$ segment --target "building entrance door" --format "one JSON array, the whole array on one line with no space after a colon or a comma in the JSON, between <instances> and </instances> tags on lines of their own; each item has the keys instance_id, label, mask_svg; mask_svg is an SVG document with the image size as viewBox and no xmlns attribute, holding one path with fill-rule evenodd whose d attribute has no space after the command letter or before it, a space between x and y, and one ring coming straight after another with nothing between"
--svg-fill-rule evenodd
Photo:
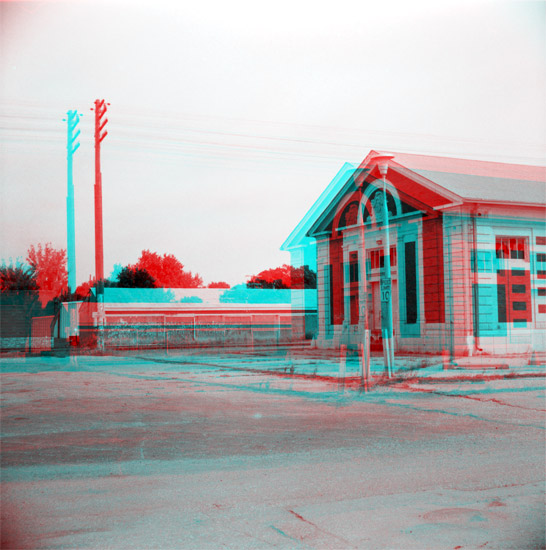
<instances>
[{"instance_id":1,"label":"building entrance door","mask_svg":"<svg viewBox=\"0 0 546 550\"><path fill-rule=\"evenodd\" d=\"M368 319L370 331L370 348L374 351L382 351L383 347L381 331L381 316L380 285L378 281L370 282L371 294L371 307L369 311L369 319Z\"/></svg>"},{"instance_id":2,"label":"building entrance door","mask_svg":"<svg viewBox=\"0 0 546 550\"><path fill-rule=\"evenodd\" d=\"M383 347L381 324L381 299L380 282L374 281L369 284L369 299L370 306L368 319L371 341L371 349L375 351L382 351ZM395 278L392 282L392 296L393 322L393 329L395 338L398 331L399 321L398 298L398 288L397 281Z\"/></svg>"}]
</instances>

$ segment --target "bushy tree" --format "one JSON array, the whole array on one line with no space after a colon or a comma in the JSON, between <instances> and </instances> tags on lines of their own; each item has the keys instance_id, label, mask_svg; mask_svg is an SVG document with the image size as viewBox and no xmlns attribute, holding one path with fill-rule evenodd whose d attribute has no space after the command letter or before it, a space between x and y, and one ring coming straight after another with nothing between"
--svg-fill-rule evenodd
<instances>
[{"instance_id":1,"label":"bushy tree","mask_svg":"<svg viewBox=\"0 0 546 550\"><path fill-rule=\"evenodd\" d=\"M117 277L117 286L121 288L154 288L157 286L154 278L144 269L136 268L131 266L127 266L122 268Z\"/></svg>"},{"instance_id":2,"label":"bushy tree","mask_svg":"<svg viewBox=\"0 0 546 550\"><path fill-rule=\"evenodd\" d=\"M39 314L42 309L39 302L39 294L34 271L30 267L18 262L7 264L3 261L0 267L0 332L5 335L24 336L17 331L23 330L25 338L31 335L31 321L32 317Z\"/></svg>"},{"instance_id":3,"label":"bushy tree","mask_svg":"<svg viewBox=\"0 0 546 550\"><path fill-rule=\"evenodd\" d=\"M208 288L219 289L228 289L231 287L230 286L227 282L221 281L217 282L213 282L209 283Z\"/></svg>"},{"instance_id":4,"label":"bushy tree","mask_svg":"<svg viewBox=\"0 0 546 550\"><path fill-rule=\"evenodd\" d=\"M285 264L276 268L264 270L257 275L251 277L246 283L248 288L282 289L287 289L291 287L291 266Z\"/></svg>"},{"instance_id":5,"label":"bushy tree","mask_svg":"<svg viewBox=\"0 0 546 550\"><path fill-rule=\"evenodd\" d=\"M34 291L38 290L38 285L36 281L36 275L32 268L23 264L17 263L11 263L8 265L3 261L0 270L0 292L16 292L26 290L30 290Z\"/></svg>"},{"instance_id":6,"label":"bushy tree","mask_svg":"<svg viewBox=\"0 0 546 550\"><path fill-rule=\"evenodd\" d=\"M184 266L173 254L165 254L161 255L155 252L151 252L148 250L143 250L139 259L131 268L144 270L155 279L155 286L167 288L198 288L203 286L203 279L197 274L193 275L190 271L185 271Z\"/></svg>"},{"instance_id":7,"label":"bushy tree","mask_svg":"<svg viewBox=\"0 0 546 550\"><path fill-rule=\"evenodd\" d=\"M35 274L37 285L41 291L50 291L53 296L58 296L67 291L68 283L66 250L62 249L54 249L50 242L44 245L40 244L36 246L32 245L28 248L26 260Z\"/></svg>"},{"instance_id":8,"label":"bushy tree","mask_svg":"<svg viewBox=\"0 0 546 550\"><path fill-rule=\"evenodd\" d=\"M90 296L92 288L98 288L98 281L96 277L90 276L89 280L81 284L77 287L75 292L66 299L75 300L80 300ZM110 287L116 287L118 283L109 279L103 279L103 285L105 288Z\"/></svg>"},{"instance_id":9,"label":"bushy tree","mask_svg":"<svg viewBox=\"0 0 546 550\"><path fill-rule=\"evenodd\" d=\"M283 289L290 289L317 288L316 277L316 273L306 265L298 268L294 268L288 264L284 264L276 268L265 270L254 276L249 279L246 284L248 288Z\"/></svg>"}]
</instances>

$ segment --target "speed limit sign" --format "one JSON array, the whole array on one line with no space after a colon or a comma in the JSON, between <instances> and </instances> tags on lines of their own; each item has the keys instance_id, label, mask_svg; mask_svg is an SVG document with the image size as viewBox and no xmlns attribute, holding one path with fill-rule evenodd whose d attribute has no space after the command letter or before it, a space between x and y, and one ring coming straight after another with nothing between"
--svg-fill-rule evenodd
<instances>
[{"instance_id":1,"label":"speed limit sign","mask_svg":"<svg viewBox=\"0 0 546 550\"><path fill-rule=\"evenodd\" d=\"M380 286L381 290L381 301L384 302L389 302L391 297L391 280L390 278L386 278L381 280Z\"/></svg>"}]
</instances>

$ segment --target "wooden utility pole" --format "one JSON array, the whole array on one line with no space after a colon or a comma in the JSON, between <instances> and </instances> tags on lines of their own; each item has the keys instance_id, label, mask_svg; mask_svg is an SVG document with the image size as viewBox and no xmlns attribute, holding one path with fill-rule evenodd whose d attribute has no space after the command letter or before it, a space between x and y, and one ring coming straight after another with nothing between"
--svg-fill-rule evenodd
<instances>
[{"instance_id":1,"label":"wooden utility pole","mask_svg":"<svg viewBox=\"0 0 546 550\"><path fill-rule=\"evenodd\" d=\"M102 331L105 323L104 312L104 260L103 237L102 193L102 177L100 163L100 144L108 133L104 128L108 120L105 116L107 108L104 100L96 99L94 108L95 114L95 184L94 189L95 233L95 274L97 285L98 321L99 335L99 348L103 347Z\"/></svg>"},{"instance_id":2,"label":"wooden utility pole","mask_svg":"<svg viewBox=\"0 0 546 550\"><path fill-rule=\"evenodd\" d=\"M80 134L80 130L75 131L81 117L76 111L71 110L67 112L67 153L67 196L66 200L67 218L67 258L68 288L69 294L75 292L76 288L76 264L75 241L75 223L74 200L73 167L73 155L80 145L77 141Z\"/></svg>"}]
</instances>

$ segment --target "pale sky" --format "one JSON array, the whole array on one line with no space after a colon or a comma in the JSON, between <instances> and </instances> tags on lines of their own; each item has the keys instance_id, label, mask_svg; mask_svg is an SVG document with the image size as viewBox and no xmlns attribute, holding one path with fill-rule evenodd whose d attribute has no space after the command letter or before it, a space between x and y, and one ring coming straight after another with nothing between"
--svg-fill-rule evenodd
<instances>
[{"instance_id":1,"label":"pale sky","mask_svg":"<svg viewBox=\"0 0 546 550\"><path fill-rule=\"evenodd\" d=\"M66 127L62 119L69 108L82 111L81 146L75 156L77 276L79 284L94 272L93 182L94 178L93 113L89 110L96 98L110 101L108 131L102 150L105 274L117 263L135 263L142 249L175 254L190 271L199 273L208 282L221 279L235 285L261 270L289 262L289 256L278 248L346 160L357 164L373 149L543 165L546 158L546 2L467 1L359 2L274 1L70 1L0 2L1 91L1 259L24 257L29 244L52 242L55 247L66 248Z\"/></svg>"}]
</instances>

